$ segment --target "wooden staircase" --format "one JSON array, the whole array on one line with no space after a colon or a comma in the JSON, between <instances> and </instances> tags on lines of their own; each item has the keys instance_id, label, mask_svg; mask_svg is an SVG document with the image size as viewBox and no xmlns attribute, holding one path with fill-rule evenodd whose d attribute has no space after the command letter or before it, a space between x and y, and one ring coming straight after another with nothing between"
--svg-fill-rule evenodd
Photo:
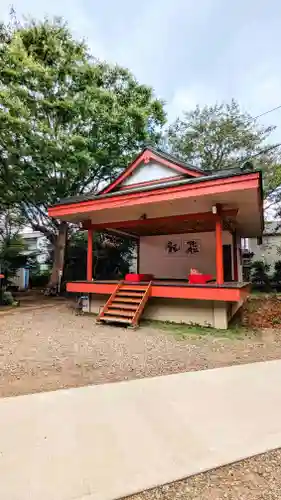
<instances>
[{"instance_id":1,"label":"wooden staircase","mask_svg":"<svg viewBox=\"0 0 281 500\"><path fill-rule=\"evenodd\" d=\"M98 323L103 322L107 322L125 324L134 327L138 326L139 320L149 296L152 282L147 285L125 283L121 281L118 284L116 288L98 315L96 320Z\"/></svg>"}]
</instances>

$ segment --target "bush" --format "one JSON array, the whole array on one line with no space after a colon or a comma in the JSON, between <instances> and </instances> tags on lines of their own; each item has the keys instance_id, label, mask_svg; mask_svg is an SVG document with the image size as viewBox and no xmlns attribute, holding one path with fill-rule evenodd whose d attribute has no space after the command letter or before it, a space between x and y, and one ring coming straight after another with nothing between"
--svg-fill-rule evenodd
<instances>
[{"instance_id":1,"label":"bush","mask_svg":"<svg viewBox=\"0 0 281 500\"><path fill-rule=\"evenodd\" d=\"M1 290L0 293L0 304L3 305L13 305L14 301L14 299L10 291Z\"/></svg>"},{"instance_id":2,"label":"bush","mask_svg":"<svg viewBox=\"0 0 281 500\"><path fill-rule=\"evenodd\" d=\"M45 288L47 285L49 280L50 274L48 273L44 273L40 274L35 274L30 276L29 283L31 288Z\"/></svg>"},{"instance_id":3,"label":"bush","mask_svg":"<svg viewBox=\"0 0 281 500\"><path fill-rule=\"evenodd\" d=\"M281 261L279 260L280 261L276 261L274 267L273 281L278 284L280 284L281 282Z\"/></svg>"},{"instance_id":4,"label":"bush","mask_svg":"<svg viewBox=\"0 0 281 500\"><path fill-rule=\"evenodd\" d=\"M271 291L272 287L271 284L270 275L269 277L270 266L262 261L256 261L252 264L251 269L251 280L255 287L261 291Z\"/></svg>"}]
</instances>

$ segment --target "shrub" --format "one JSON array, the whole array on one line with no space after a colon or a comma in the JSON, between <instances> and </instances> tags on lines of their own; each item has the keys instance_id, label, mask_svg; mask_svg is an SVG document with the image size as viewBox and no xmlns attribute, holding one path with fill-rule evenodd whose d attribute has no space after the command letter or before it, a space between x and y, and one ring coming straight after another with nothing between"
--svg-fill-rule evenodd
<instances>
[{"instance_id":1,"label":"shrub","mask_svg":"<svg viewBox=\"0 0 281 500\"><path fill-rule=\"evenodd\" d=\"M2 289L0 292L0 304L3 305L13 305L14 301L14 299L11 293L12 292L6 291Z\"/></svg>"},{"instance_id":2,"label":"shrub","mask_svg":"<svg viewBox=\"0 0 281 500\"><path fill-rule=\"evenodd\" d=\"M49 279L50 274L47 272L48 273L37 274L31 275L29 281L31 289L32 288L44 288L47 286Z\"/></svg>"},{"instance_id":3,"label":"shrub","mask_svg":"<svg viewBox=\"0 0 281 500\"><path fill-rule=\"evenodd\" d=\"M280 261L276 261L274 267L273 281L278 284L281 283L281 261L279 260Z\"/></svg>"},{"instance_id":4,"label":"shrub","mask_svg":"<svg viewBox=\"0 0 281 500\"><path fill-rule=\"evenodd\" d=\"M254 285L258 288L265 291L270 291L271 289L271 284L269 274L270 266L262 261L256 261L252 264L251 269L251 280Z\"/></svg>"}]
</instances>

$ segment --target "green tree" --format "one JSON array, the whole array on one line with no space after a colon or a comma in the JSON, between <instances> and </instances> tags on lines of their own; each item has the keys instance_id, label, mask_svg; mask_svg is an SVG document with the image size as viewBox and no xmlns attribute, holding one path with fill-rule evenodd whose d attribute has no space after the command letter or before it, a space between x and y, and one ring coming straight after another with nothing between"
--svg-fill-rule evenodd
<instances>
[{"instance_id":1,"label":"green tree","mask_svg":"<svg viewBox=\"0 0 281 500\"><path fill-rule=\"evenodd\" d=\"M27 264L28 258L24 253L25 249L25 245L23 240L20 235L20 231L22 230L23 220L19 214L13 210L6 209L0 215L0 267L1 271L5 276L5 282L7 282L10 278L14 276L19 268L24 266Z\"/></svg>"},{"instance_id":2,"label":"green tree","mask_svg":"<svg viewBox=\"0 0 281 500\"><path fill-rule=\"evenodd\" d=\"M65 222L52 219L47 215L47 208L62 198L95 191L119 172L146 143L157 144L160 129L165 120L162 102L155 97L151 88L140 84L128 70L99 61L91 56L85 43L75 40L68 28L60 19L41 22L31 20L23 26L16 24L0 28L0 97L2 105L0 109L0 182L13 197L15 203L19 204L26 219L33 229L41 231L54 246L54 260L50 285L57 284L59 271L63 266L68 227Z\"/></svg>"},{"instance_id":3,"label":"green tree","mask_svg":"<svg viewBox=\"0 0 281 500\"><path fill-rule=\"evenodd\" d=\"M128 271L133 258L134 243L128 239L124 239L116 236L104 234L94 234L93 267L93 276L97 279L114 279L123 278ZM71 235L68 242L66 253L66 259L63 279L66 281L80 280L85 278L87 261L87 236L86 232L78 231Z\"/></svg>"},{"instance_id":4,"label":"green tree","mask_svg":"<svg viewBox=\"0 0 281 500\"><path fill-rule=\"evenodd\" d=\"M196 107L195 111L185 112L182 119L178 118L168 129L167 139L168 145L173 153L207 171L215 171L235 166L239 162L247 158L256 154L266 147L264 141L268 138L274 127L265 127L259 126L253 118L248 114L243 112L236 101L232 100L229 104L225 103L212 106Z\"/></svg>"},{"instance_id":5,"label":"green tree","mask_svg":"<svg viewBox=\"0 0 281 500\"><path fill-rule=\"evenodd\" d=\"M270 277L269 274L270 270L270 266L261 260L252 263L251 267L251 271L250 278L252 282L256 287L260 287L266 291L270 291L271 289Z\"/></svg>"}]
</instances>

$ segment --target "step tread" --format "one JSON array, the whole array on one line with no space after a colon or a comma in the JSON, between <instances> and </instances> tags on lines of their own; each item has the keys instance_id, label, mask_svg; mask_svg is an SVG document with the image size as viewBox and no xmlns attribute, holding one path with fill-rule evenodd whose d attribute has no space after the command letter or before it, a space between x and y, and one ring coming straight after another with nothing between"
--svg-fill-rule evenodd
<instances>
[{"instance_id":1,"label":"step tread","mask_svg":"<svg viewBox=\"0 0 281 500\"><path fill-rule=\"evenodd\" d=\"M129 291L121 291L123 290L117 292L116 297L120 296L137 297L142 298L144 294L142 293L133 292Z\"/></svg>"},{"instance_id":2,"label":"step tread","mask_svg":"<svg viewBox=\"0 0 281 500\"><path fill-rule=\"evenodd\" d=\"M141 291L145 292L147 289L147 287L141 287L135 286L126 285L122 286L119 290L120 291L124 291L122 290L127 291L129 290L134 291Z\"/></svg>"},{"instance_id":3,"label":"step tread","mask_svg":"<svg viewBox=\"0 0 281 500\"><path fill-rule=\"evenodd\" d=\"M134 311L128 311L120 309L118 310L115 309L113 310L108 309L108 310L104 312L104 315L108 315L107 314L111 315L115 315L127 317L133 317L135 313Z\"/></svg>"},{"instance_id":4,"label":"step tread","mask_svg":"<svg viewBox=\"0 0 281 500\"><path fill-rule=\"evenodd\" d=\"M137 309L138 305L138 303L134 303L130 304L129 302L129 304L121 302L119 303L114 301L107 307L116 309L115 308L127 310L131 310L135 311Z\"/></svg>"},{"instance_id":5,"label":"step tread","mask_svg":"<svg viewBox=\"0 0 281 500\"><path fill-rule=\"evenodd\" d=\"M116 296L113 301L112 303L117 303L117 302L121 303L125 303L138 304L140 303L140 299L130 298L121 297L119 298Z\"/></svg>"},{"instance_id":6,"label":"step tread","mask_svg":"<svg viewBox=\"0 0 281 500\"><path fill-rule=\"evenodd\" d=\"M102 316L98 319L101 321L116 322L117 322L129 324L131 323L131 319L119 318L121 317L115 316Z\"/></svg>"}]
</instances>

